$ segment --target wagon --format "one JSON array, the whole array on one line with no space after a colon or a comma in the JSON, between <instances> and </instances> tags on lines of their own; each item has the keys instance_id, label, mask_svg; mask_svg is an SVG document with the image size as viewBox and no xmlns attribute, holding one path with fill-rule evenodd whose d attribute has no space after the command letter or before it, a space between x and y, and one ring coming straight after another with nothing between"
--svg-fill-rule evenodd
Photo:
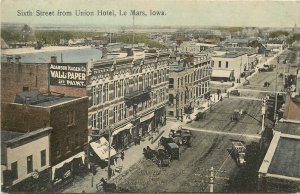
<instances>
[{"instance_id":1,"label":"wagon","mask_svg":"<svg viewBox=\"0 0 300 194\"><path fill-rule=\"evenodd\" d=\"M231 116L231 121L238 121L240 117L240 111L237 109L236 108Z\"/></svg>"}]
</instances>

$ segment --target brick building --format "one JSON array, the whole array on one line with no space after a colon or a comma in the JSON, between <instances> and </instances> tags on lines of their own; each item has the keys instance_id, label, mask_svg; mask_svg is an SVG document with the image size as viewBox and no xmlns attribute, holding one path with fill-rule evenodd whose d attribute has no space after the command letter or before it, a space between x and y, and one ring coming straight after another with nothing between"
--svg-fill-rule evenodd
<instances>
[{"instance_id":1,"label":"brick building","mask_svg":"<svg viewBox=\"0 0 300 194\"><path fill-rule=\"evenodd\" d=\"M12 55L7 57L7 62L1 62L1 102L14 102L16 94L22 92L22 91L39 90L42 92L48 92L48 75L47 64L34 63L28 64L21 63L21 58L17 56L14 63Z\"/></svg>"},{"instance_id":2,"label":"brick building","mask_svg":"<svg viewBox=\"0 0 300 194\"><path fill-rule=\"evenodd\" d=\"M29 91L20 93L16 97L14 103L2 103L1 110L1 119L2 129L17 132L30 132L42 127L46 127L50 126L53 128L50 140L50 165L53 171L52 179L59 179L64 175L59 175L59 173L55 173L56 169L64 166L64 170L70 170L75 163L74 163L69 160L74 158L84 160L84 148L87 144L87 140L88 132L87 127L88 117L88 97L71 97L60 94L61 95L47 95L43 94L38 91ZM83 164L77 160L76 166ZM60 173L66 173L61 171L60 171ZM63 165L67 162L66 166Z\"/></svg>"},{"instance_id":3,"label":"brick building","mask_svg":"<svg viewBox=\"0 0 300 194\"><path fill-rule=\"evenodd\" d=\"M118 59L102 60L94 62L91 74L88 76L87 91L89 98L89 128L93 128L93 133L97 136L105 135L109 126L112 133L112 145L117 149L124 149L134 141L138 137L143 137L160 126L165 124L165 109L167 101L169 53L147 53L144 58L135 60L133 57L129 57Z\"/></svg>"},{"instance_id":4,"label":"brick building","mask_svg":"<svg viewBox=\"0 0 300 194\"><path fill-rule=\"evenodd\" d=\"M200 102L204 99L204 95L209 92L209 86L211 71L211 56L207 53L200 53L198 54L178 54L178 56L173 55L170 59L174 62L170 65L169 82L169 102L167 110L167 116L172 117L180 117L186 114L191 114L192 111L201 104Z\"/></svg>"}]
</instances>

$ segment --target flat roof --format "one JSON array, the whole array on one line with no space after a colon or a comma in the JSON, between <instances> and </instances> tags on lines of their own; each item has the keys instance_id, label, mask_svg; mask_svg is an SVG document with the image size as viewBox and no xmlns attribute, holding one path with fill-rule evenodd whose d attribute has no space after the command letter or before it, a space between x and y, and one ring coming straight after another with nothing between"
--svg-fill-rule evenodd
<instances>
[{"instance_id":1,"label":"flat roof","mask_svg":"<svg viewBox=\"0 0 300 194\"><path fill-rule=\"evenodd\" d=\"M300 178L300 139L296 139L285 137L281 137L279 140L276 151L275 151L271 164L270 164L268 172L272 174L284 175L285 176Z\"/></svg>"},{"instance_id":2,"label":"flat roof","mask_svg":"<svg viewBox=\"0 0 300 194\"><path fill-rule=\"evenodd\" d=\"M25 104L27 103L30 105L46 107L55 105L72 100L79 98L77 97L73 97L61 95L44 95L40 92L37 90L32 90L34 91L29 91L18 93L15 98L15 103L21 104Z\"/></svg>"},{"instance_id":3,"label":"flat roof","mask_svg":"<svg viewBox=\"0 0 300 194\"><path fill-rule=\"evenodd\" d=\"M1 141L2 143L6 141L8 141L15 138L23 135L25 133L11 131L1 130Z\"/></svg>"},{"instance_id":4,"label":"flat roof","mask_svg":"<svg viewBox=\"0 0 300 194\"><path fill-rule=\"evenodd\" d=\"M294 135L300 135L300 123L291 122L287 121L279 121L276 127L277 131L279 131L283 133Z\"/></svg>"},{"instance_id":5,"label":"flat roof","mask_svg":"<svg viewBox=\"0 0 300 194\"><path fill-rule=\"evenodd\" d=\"M259 172L265 174L270 177L274 177L282 179L296 180L300 180L300 136L285 134L276 131L271 142L267 152L261 165Z\"/></svg>"},{"instance_id":6,"label":"flat roof","mask_svg":"<svg viewBox=\"0 0 300 194\"><path fill-rule=\"evenodd\" d=\"M36 106L40 106L45 107L56 105L62 103L72 100L77 99L77 97L65 97L67 96L61 97L51 96L49 100L50 101L47 101L35 104Z\"/></svg>"}]
</instances>

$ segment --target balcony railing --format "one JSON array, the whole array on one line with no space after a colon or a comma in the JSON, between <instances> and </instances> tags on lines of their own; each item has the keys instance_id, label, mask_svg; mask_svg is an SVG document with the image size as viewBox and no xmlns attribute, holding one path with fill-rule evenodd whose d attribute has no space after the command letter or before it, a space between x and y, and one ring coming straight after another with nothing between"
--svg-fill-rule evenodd
<instances>
[{"instance_id":1,"label":"balcony railing","mask_svg":"<svg viewBox=\"0 0 300 194\"><path fill-rule=\"evenodd\" d=\"M148 100L150 100L150 95L151 87L147 87L143 90L139 90L129 93L125 94L124 98L125 102L128 107L132 106L132 105L147 101Z\"/></svg>"}]
</instances>

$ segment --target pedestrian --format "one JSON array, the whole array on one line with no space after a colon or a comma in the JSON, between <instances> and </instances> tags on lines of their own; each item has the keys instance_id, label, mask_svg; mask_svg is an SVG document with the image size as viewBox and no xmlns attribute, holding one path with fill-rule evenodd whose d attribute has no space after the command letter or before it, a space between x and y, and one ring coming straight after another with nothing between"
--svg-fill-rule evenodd
<instances>
[{"instance_id":1,"label":"pedestrian","mask_svg":"<svg viewBox=\"0 0 300 194\"><path fill-rule=\"evenodd\" d=\"M124 151L121 152L121 156L122 162L124 159L124 155L125 155Z\"/></svg>"},{"instance_id":2,"label":"pedestrian","mask_svg":"<svg viewBox=\"0 0 300 194\"><path fill-rule=\"evenodd\" d=\"M222 95L220 98L220 101L222 101Z\"/></svg>"}]
</instances>

